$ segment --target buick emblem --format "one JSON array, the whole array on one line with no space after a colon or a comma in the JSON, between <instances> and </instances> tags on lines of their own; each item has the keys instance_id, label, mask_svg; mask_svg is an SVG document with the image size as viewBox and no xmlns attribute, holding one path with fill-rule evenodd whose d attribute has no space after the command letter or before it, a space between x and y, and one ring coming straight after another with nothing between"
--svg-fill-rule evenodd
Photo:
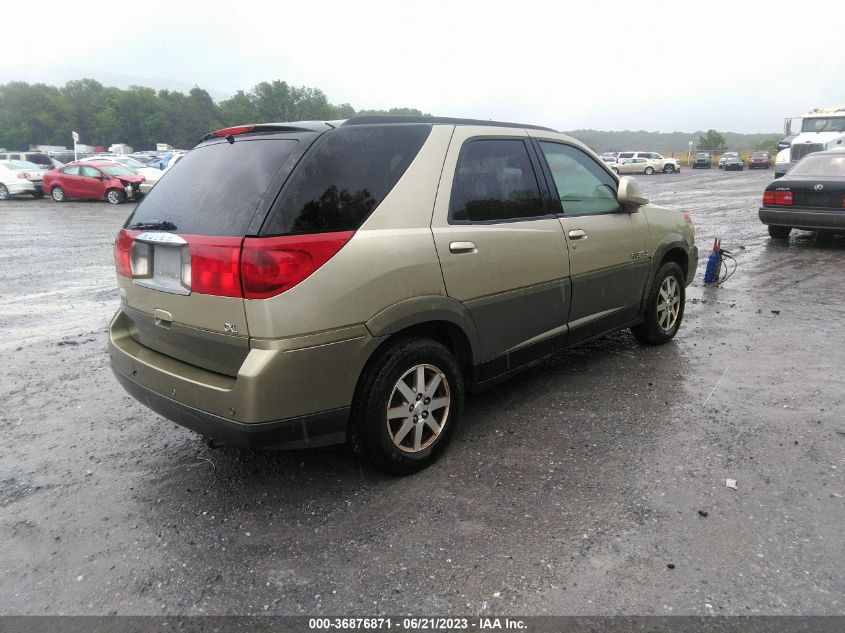
<instances>
[{"instance_id":1,"label":"buick emblem","mask_svg":"<svg viewBox=\"0 0 845 633\"><path fill-rule=\"evenodd\" d=\"M819 191L823 189L825 185L821 184L816 184L814 187L815 190Z\"/></svg>"}]
</instances>

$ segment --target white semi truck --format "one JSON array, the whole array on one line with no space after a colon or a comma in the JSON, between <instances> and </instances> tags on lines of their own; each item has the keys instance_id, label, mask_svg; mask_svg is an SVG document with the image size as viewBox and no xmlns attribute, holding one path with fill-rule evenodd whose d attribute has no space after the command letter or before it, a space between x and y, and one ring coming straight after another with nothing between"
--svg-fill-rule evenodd
<instances>
[{"instance_id":1,"label":"white semi truck","mask_svg":"<svg viewBox=\"0 0 845 633\"><path fill-rule=\"evenodd\" d=\"M785 119L784 131L790 142L790 146L780 151L776 156L775 169L775 178L781 177L802 158L809 153L840 148L845 149L845 107L825 107L812 110L802 117Z\"/></svg>"}]
</instances>

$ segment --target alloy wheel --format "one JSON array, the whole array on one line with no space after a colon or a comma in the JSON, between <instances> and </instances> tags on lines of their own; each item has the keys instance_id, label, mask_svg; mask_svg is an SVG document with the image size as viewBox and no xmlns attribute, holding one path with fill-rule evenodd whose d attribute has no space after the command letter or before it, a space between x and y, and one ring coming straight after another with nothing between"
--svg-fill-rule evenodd
<instances>
[{"instance_id":1,"label":"alloy wheel","mask_svg":"<svg viewBox=\"0 0 845 633\"><path fill-rule=\"evenodd\" d=\"M386 419L388 433L395 446L404 452L416 453L426 449L439 437L448 421L451 393L446 375L435 366L428 364L419 364L403 374L394 386L387 404Z\"/></svg>"},{"instance_id":2,"label":"alloy wheel","mask_svg":"<svg viewBox=\"0 0 845 633\"><path fill-rule=\"evenodd\" d=\"M670 332L675 325L677 321L680 310L680 304L681 298L680 285L674 276L668 276L662 283L660 287L657 308L657 317L658 323L664 332Z\"/></svg>"}]
</instances>

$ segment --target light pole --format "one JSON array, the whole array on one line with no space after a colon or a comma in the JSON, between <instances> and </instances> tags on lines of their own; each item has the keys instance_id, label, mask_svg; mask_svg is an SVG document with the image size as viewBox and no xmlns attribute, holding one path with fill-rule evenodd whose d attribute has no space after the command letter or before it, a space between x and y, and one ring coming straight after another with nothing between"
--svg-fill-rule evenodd
<instances>
[{"instance_id":1,"label":"light pole","mask_svg":"<svg viewBox=\"0 0 845 633\"><path fill-rule=\"evenodd\" d=\"M688 163L687 161L688 168L691 164L691 155L694 143L691 139L688 144L689 147L688 152Z\"/></svg>"}]
</instances>

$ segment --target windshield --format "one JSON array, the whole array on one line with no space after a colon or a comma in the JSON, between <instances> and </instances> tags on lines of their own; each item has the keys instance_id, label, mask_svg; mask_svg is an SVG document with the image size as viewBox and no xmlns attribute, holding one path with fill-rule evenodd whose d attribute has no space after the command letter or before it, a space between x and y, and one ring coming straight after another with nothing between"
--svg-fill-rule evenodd
<instances>
[{"instance_id":1,"label":"windshield","mask_svg":"<svg viewBox=\"0 0 845 633\"><path fill-rule=\"evenodd\" d=\"M696 154L697 159L698 158L705 158L709 157L709 153L701 152L700 152Z\"/></svg>"},{"instance_id":2,"label":"windshield","mask_svg":"<svg viewBox=\"0 0 845 633\"><path fill-rule=\"evenodd\" d=\"M115 176L130 175L134 176L136 173L124 166L117 164L109 164L107 165L100 165L99 168L100 169L107 174Z\"/></svg>"},{"instance_id":3,"label":"windshield","mask_svg":"<svg viewBox=\"0 0 845 633\"><path fill-rule=\"evenodd\" d=\"M803 120L801 132L841 132L845 131L845 116L832 116L830 117L820 117L806 118Z\"/></svg>"},{"instance_id":4,"label":"windshield","mask_svg":"<svg viewBox=\"0 0 845 633\"><path fill-rule=\"evenodd\" d=\"M811 154L799 162L789 173L790 176L845 176L845 151L841 156L831 155L823 155Z\"/></svg>"},{"instance_id":5,"label":"windshield","mask_svg":"<svg viewBox=\"0 0 845 633\"><path fill-rule=\"evenodd\" d=\"M33 163L28 161L18 160L9 160L7 161L0 161L0 165L1 164L11 169L18 170L41 170L42 167Z\"/></svg>"}]
</instances>

